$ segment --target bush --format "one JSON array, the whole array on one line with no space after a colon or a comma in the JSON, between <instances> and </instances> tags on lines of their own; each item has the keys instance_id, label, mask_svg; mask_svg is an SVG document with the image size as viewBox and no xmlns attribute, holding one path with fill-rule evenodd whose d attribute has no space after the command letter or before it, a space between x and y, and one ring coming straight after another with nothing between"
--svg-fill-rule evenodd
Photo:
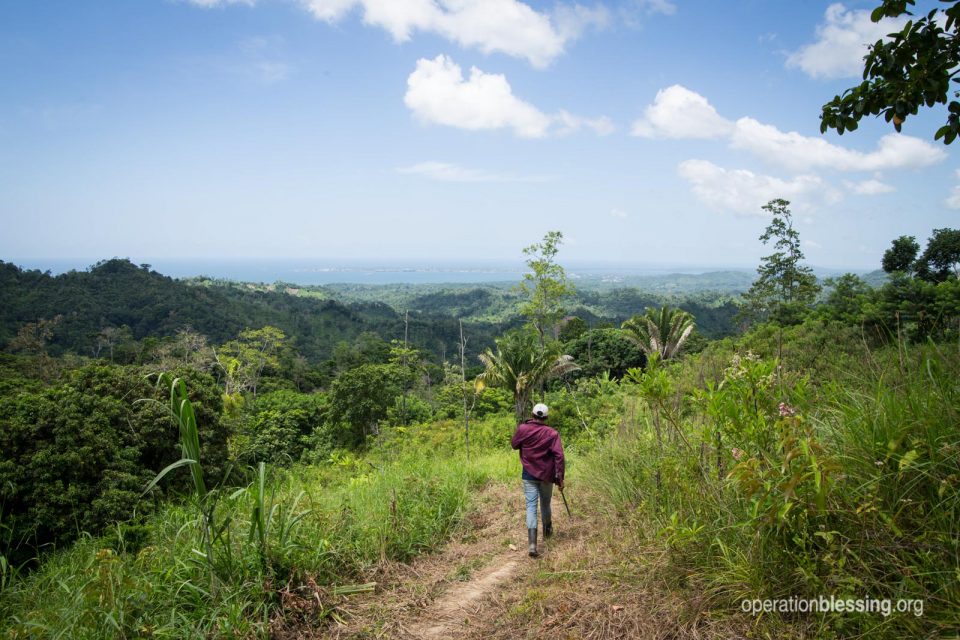
<instances>
[{"instance_id":1,"label":"bush","mask_svg":"<svg viewBox=\"0 0 960 640\"><path fill-rule=\"evenodd\" d=\"M664 547L670 562L661 576L677 585L708 593L716 608L736 608L743 599L831 596L902 599L926 602L923 616L896 612L890 616L833 614L788 622L818 637L936 637L954 626L960 601L956 580L960 543L955 534L960 517L957 416L960 362L953 349L895 347L867 353L859 360L843 353L858 346L826 347L835 358L809 360L818 376L809 378L770 360L746 353L732 358L721 373L713 360L732 345L722 345L679 365L627 376L637 385L625 389L640 405L640 411L588 461L602 493L615 512L634 518L638 534ZM785 330L784 352L799 356L799 347L833 325L807 324ZM762 330L739 344L770 344L771 333ZM777 636L785 618L769 617L762 624L773 625L764 635Z\"/></svg>"},{"instance_id":2,"label":"bush","mask_svg":"<svg viewBox=\"0 0 960 640\"><path fill-rule=\"evenodd\" d=\"M645 366L645 356L636 343L630 340L625 332L619 329L603 328L587 330L565 345L565 353L571 355L579 366L580 370L571 374L571 378L593 378L606 373L612 378L618 380L622 378L628 369Z\"/></svg>"},{"instance_id":3,"label":"bush","mask_svg":"<svg viewBox=\"0 0 960 640\"><path fill-rule=\"evenodd\" d=\"M254 464L263 461L272 464L287 465L301 460L306 451L320 444L327 429L325 425L328 404L326 396L318 393L306 394L286 390L258 395L252 414L243 429L245 438L239 438L236 454L239 461L249 464Z\"/></svg>"},{"instance_id":4,"label":"bush","mask_svg":"<svg viewBox=\"0 0 960 640\"><path fill-rule=\"evenodd\" d=\"M473 381L468 378L466 383L467 393L467 403L470 408L470 415L472 419L480 419L488 415L492 415L513 411L513 401L512 394L504 389L493 387L484 387L478 393ZM463 419L463 387L459 381L441 386L435 396L437 407L435 414L438 419Z\"/></svg>"},{"instance_id":5,"label":"bush","mask_svg":"<svg viewBox=\"0 0 960 640\"><path fill-rule=\"evenodd\" d=\"M20 548L13 558L31 558L43 545L62 545L76 538L81 531L97 533L113 522L129 519L138 511L149 509L149 503L138 502L143 488L156 472L180 457L176 429L163 406L152 402L135 402L143 398L162 398L140 368L92 365L73 371L66 382L38 391L26 391L0 398L0 482L5 525L12 529L14 546ZM203 452L212 474L222 474L226 460L226 435L219 422L222 400L213 379L203 374L185 371L203 430L202 436ZM185 485L181 483L172 485L174 492Z\"/></svg>"},{"instance_id":6,"label":"bush","mask_svg":"<svg viewBox=\"0 0 960 640\"><path fill-rule=\"evenodd\" d=\"M572 384L563 386L546 394L545 400L550 409L548 423L559 432L565 445L578 444L593 444L602 440L621 422L624 408L619 385L605 374L592 379L582 378Z\"/></svg>"}]
</instances>

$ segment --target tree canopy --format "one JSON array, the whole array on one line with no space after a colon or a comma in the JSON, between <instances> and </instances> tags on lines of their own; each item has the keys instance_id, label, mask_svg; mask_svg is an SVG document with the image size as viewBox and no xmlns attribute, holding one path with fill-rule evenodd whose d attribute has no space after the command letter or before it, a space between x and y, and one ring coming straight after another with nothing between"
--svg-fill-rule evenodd
<instances>
[{"instance_id":1,"label":"tree canopy","mask_svg":"<svg viewBox=\"0 0 960 640\"><path fill-rule=\"evenodd\" d=\"M802 320L803 312L815 301L820 288L811 269L800 263L805 259L800 244L799 234L793 226L789 200L775 199L761 207L774 217L759 239L765 244L774 241L775 252L763 258L757 270L758 277L744 297L746 302L744 312L747 317L760 320L767 319L781 325L794 324Z\"/></svg>"},{"instance_id":2,"label":"tree canopy","mask_svg":"<svg viewBox=\"0 0 960 640\"><path fill-rule=\"evenodd\" d=\"M863 82L836 96L821 108L821 133L834 128L839 134L857 129L859 121L866 115L882 115L887 122L892 122L898 133L909 115L916 115L921 107L931 108L938 104L947 105L947 121L934 135L946 144L951 144L960 132L960 103L957 90L951 91L951 82L957 82L956 75L960 69L960 39L957 34L960 23L960 7L957 0L941 0L947 7L933 10L918 18L909 20L902 30L872 44L864 61ZM911 14L908 8L915 6L915 0L884 0L872 13L870 18L873 22Z\"/></svg>"},{"instance_id":3,"label":"tree canopy","mask_svg":"<svg viewBox=\"0 0 960 640\"><path fill-rule=\"evenodd\" d=\"M960 277L960 230L947 228L934 229L923 253L918 258L919 245L913 236L901 236L893 241L891 248L884 253L882 263L883 270L888 273L897 273L908 274L929 282L936 283Z\"/></svg>"},{"instance_id":4,"label":"tree canopy","mask_svg":"<svg viewBox=\"0 0 960 640\"><path fill-rule=\"evenodd\" d=\"M520 291L529 297L519 310L526 316L537 331L542 343L546 334L556 327L564 315L563 301L574 293L574 287L569 281L562 266L556 263L555 258L564 237L560 231L549 231L541 241L523 249L523 253L528 257L526 263L532 272L524 274L524 279L519 286Z\"/></svg>"},{"instance_id":5,"label":"tree canopy","mask_svg":"<svg viewBox=\"0 0 960 640\"><path fill-rule=\"evenodd\" d=\"M648 308L644 314L639 314L624 322L622 326L628 336L647 357L656 356L663 360L671 359L678 355L684 344L692 333L695 327L694 317L688 312L666 306L659 309Z\"/></svg>"},{"instance_id":6,"label":"tree canopy","mask_svg":"<svg viewBox=\"0 0 960 640\"><path fill-rule=\"evenodd\" d=\"M530 407L534 391L546 381L579 368L573 361L573 357L559 353L559 343L555 341L543 346L539 345L539 335L529 328L521 328L510 331L496 341L497 349L495 354L490 348L478 356L486 369L477 378L483 384L506 389L513 393L516 415L519 421L525 417Z\"/></svg>"},{"instance_id":7,"label":"tree canopy","mask_svg":"<svg viewBox=\"0 0 960 640\"><path fill-rule=\"evenodd\" d=\"M892 246L883 253L882 264L883 270L888 273L901 272L906 272L911 270L919 250L919 246L914 236L902 236L892 241Z\"/></svg>"}]
</instances>

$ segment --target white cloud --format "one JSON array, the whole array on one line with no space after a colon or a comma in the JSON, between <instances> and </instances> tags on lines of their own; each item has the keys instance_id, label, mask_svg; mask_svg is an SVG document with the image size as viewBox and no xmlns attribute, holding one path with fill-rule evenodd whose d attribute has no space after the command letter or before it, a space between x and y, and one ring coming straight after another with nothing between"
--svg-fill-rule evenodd
<instances>
[{"instance_id":1,"label":"white cloud","mask_svg":"<svg viewBox=\"0 0 960 640\"><path fill-rule=\"evenodd\" d=\"M656 15L673 16L677 11L677 4L671 0L621 0L616 10L618 25L633 29L643 29L651 18Z\"/></svg>"},{"instance_id":2,"label":"white cloud","mask_svg":"<svg viewBox=\"0 0 960 640\"><path fill-rule=\"evenodd\" d=\"M689 160L679 164L678 171L691 185L694 194L711 208L760 215L759 207L776 196L798 201L798 209L837 202L841 197L840 192L810 172L816 170L852 172L916 169L936 164L946 158L946 152L927 141L899 134L888 134L879 139L874 150L865 152L840 147L822 138L805 136L797 132L785 132L746 116L734 122L722 117L705 97L677 84L659 91L654 101L632 126L634 136L664 138L725 138L732 148L746 151L766 162L800 173L789 180L742 170L728 170L704 160ZM875 178L870 180L843 182L847 189L859 195L875 195L892 191L893 187ZM947 202L960 209L960 186Z\"/></svg>"},{"instance_id":3,"label":"white cloud","mask_svg":"<svg viewBox=\"0 0 960 640\"><path fill-rule=\"evenodd\" d=\"M303 0L301 4L317 19L330 23L338 21L358 4L358 0Z\"/></svg>"},{"instance_id":4,"label":"white cloud","mask_svg":"<svg viewBox=\"0 0 960 640\"><path fill-rule=\"evenodd\" d=\"M626 219L628 216L627 212L618 208L614 208L610 211L610 215L615 218Z\"/></svg>"},{"instance_id":5,"label":"white cloud","mask_svg":"<svg viewBox=\"0 0 960 640\"><path fill-rule=\"evenodd\" d=\"M291 68L288 64L280 62L263 61L259 61L252 64L249 70L250 75L261 82L267 84L271 84L285 80L291 74Z\"/></svg>"},{"instance_id":6,"label":"white cloud","mask_svg":"<svg viewBox=\"0 0 960 640\"><path fill-rule=\"evenodd\" d=\"M607 136L615 131L615 127L612 121L608 117L604 116L597 118L586 118L574 115L562 109L553 119L558 126L557 135L564 135L578 131L582 128L586 128L601 136Z\"/></svg>"},{"instance_id":7,"label":"white cloud","mask_svg":"<svg viewBox=\"0 0 960 640\"><path fill-rule=\"evenodd\" d=\"M887 134L878 141L876 150L869 153L850 150L830 143L821 138L804 136L796 132L783 132L771 125L766 125L746 116L737 121L731 139L731 144L734 148L746 150L769 162L797 170L807 170L813 168L828 168L843 171L871 171L926 167L941 161L947 156L943 150L924 140L899 134Z\"/></svg>"},{"instance_id":8,"label":"white cloud","mask_svg":"<svg viewBox=\"0 0 960 640\"><path fill-rule=\"evenodd\" d=\"M653 103L645 109L644 116L633 123L631 134L635 136L653 138L715 138L727 136L733 129L732 123L720 116L712 105L703 96L680 85L673 85L658 92Z\"/></svg>"},{"instance_id":9,"label":"white cloud","mask_svg":"<svg viewBox=\"0 0 960 640\"><path fill-rule=\"evenodd\" d=\"M768 162L799 171L821 168L827 168L842 171L876 171L894 169L917 169L935 164L946 158L946 153L940 148L919 138L898 134L889 134L880 139L875 150L868 153L846 149L819 137L805 136L796 132L784 132L775 127L748 117L741 118L734 123L720 115L705 97L680 85L674 85L658 92L653 103L645 109L643 117L634 122L631 133L638 137L687 139L727 138L733 148L745 150Z\"/></svg>"},{"instance_id":10,"label":"white cloud","mask_svg":"<svg viewBox=\"0 0 960 640\"><path fill-rule=\"evenodd\" d=\"M844 183L847 188L854 193L860 195L875 195L892 192L896 189L892 186L875 179L856 182L845 181Z\"/></svg>"},{"instance_id":11,"label":"white cloud","mask_svg":"<svg viewBox=\"0 0 960 640\"><path fill-rule=\"evenodd\" d=\"M823 245L818 242L811 240L804 240L803 243L804 246L814 249L822 249Z\"/></svg>"},{"instance_id":12,"label":"white cloud","mask_svg":"<svg viewBox=\"0 0 960 640\"><path fill-rule=\"evenodd\" d=\"M952 188L950 196L946 199L945 203L947 207L954 209L960 209L960 184ZM960 170L957 170L956 173L957 177L960 178Z\"/></svg>"},{"instance_id":13,"label":"white cloud","mask_svg":"<svg viewBox=\"0 0 960 640\"><path fill-rule=\"evenodd\" d=\"M408 88L404 100L407 105L421 121L472 130L511 128L518 136L535 138L546 136L551 123L550 117L532 105L515 97L504 75L485 73L475 67L471 68L469 80L464 80L460 67L443 54L432 60L419 59L415 70L408 78Z\"/></svg>"},{"instance_id":14,"label":"white cloud","mask_svg":"<svg viewBox=\"0 0 960 640\"><path fill-rule=\"evenodd\" d=\"M747 170L728 170L704 160L693 159L682 162L678 168L679 174L690 183L693 191L697 198L712 209L725 210L751 215L765 215L761 207L773 198L783 198L794 202L796 209L802 210L819 201L836 202L840 196L816 175L801 175L788 180L757 174Z\"/></svg>"},{"instance_id":15,"label":"white cloud","mask_svg":"<svg viewBox=\"0 0 960 640\"><path fill-rule=\"evenodd\" d=\"M609 11L605 6L599 5L592 7L588 7L578 4L560 4L555 9L551 18L557 31L565 41L578 39L587 29L595 29L599 30L607 27L611 21L611 16Z\"/></svg>"},{"instance_id":16,"label":"white cloud","mask_svg":"<svg viewBox=\"0 0 960 640\"><path fill-rule=\"evenodd\" d=\"M476 48L485 53L498 52L526 59L536 67L544 67L563 52L567 43L580 35L589 26L604 26L609 18L604 8L588 8L577 5L561 7L553 17L535 10L519 0L301 0L302 4L318 19L333 23L341 19L356 7L362 9L364 24L385 29L398 42L408 41L415 31L433 33L468 48Z\"/></svg>"},{"instance_id":17,"label":"white cloud","mask_svg":"<svg viewBox=\"0 0 960 640\"><path fill-rule=\"evenodd\" d=\"M491 173L486 171L462 167L455 164L433 161L427 161L404 167L397 168L397 173L415 175L439 181L448 182L545 182L550 178L535 176L517 176Z\"/></svg>"},{"instance_id":18,"label":"white cloud","mask_svg":"<svg viewBox=\"0 0 960 640\"><path fill-rule=\"evenodd\" d=\"M541 138L551 134L564 135L585 127L603 136L612 131L614 127L608 118L584 118L561 111L555 115L550 115L515 96L506 78L501 74L486 73L475 67L471 68L469 78L465 80L459 66L446 56L441 55L431 60L419 59L415 71L408 77L408 88L404 98L405 103L420 121L470 130L511 129L518 137Z\"/></svg>"},{"instance_id":19,"label":"white cloud","mask_svg":"<svg viewBox=\"0 0 960 640\"><path fill-rule=\"evenodd\" d=\"M846 9L843 4L837 3L826 8L824 21L816 27L816 38L814 42L803 46L788 56L786 63L789 68L798 68L813 78L839 78L861 76L863 68L863 59L868 51L868 45L903 27L905 20L885 18L877 23L870 21L870 10L855 11Z\"/></svg>"}]
</instances>

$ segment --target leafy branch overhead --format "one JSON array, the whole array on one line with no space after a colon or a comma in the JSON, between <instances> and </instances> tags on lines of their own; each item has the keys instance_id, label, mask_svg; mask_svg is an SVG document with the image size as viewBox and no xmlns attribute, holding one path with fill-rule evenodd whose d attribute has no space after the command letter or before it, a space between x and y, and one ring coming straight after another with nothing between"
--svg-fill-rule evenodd
<instances>
[{"instance_id":1,"label":"leafy branch overhead","mask_svg":"<svg viewBox=\"0 0 960 640\"><path fill-rule=\"evenodd\" d=\"M908 21L901 31L889 34L887 40L880 39L872 45L864 59L863 82L836 96L821 108L821 134L833 128L840 134L857 129L859 121L866 115L882 115L887 122L892 122L898 133L909 115L916 115L921 107L931 108L938 104L947 105L947 121L936 133L934 138L950 145L960 133L960 93L950 84L958 82L956 75L960 69L960 40L957 35L960 24L960 7L957 0L940 0L949 7L932 10L924 16ZM915 6L915 0L883 0L882 4L873 10L871 17L872 22L911 14L907 7Z\"/></svg>"}]
</instances>

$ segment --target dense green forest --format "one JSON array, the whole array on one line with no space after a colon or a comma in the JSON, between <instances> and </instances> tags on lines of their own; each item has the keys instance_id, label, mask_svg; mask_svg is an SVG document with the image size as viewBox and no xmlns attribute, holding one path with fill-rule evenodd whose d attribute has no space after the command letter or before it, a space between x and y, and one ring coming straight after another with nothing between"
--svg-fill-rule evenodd
<instances>
[{"instance_id":1,"label":"dense green forest","mask_svg":"<svg viewBox=\"0 0 960 640\"><path fill-rule=\"evenodd\" d=\"M290 589L312 589L317 601L376 590L369 571L439 549L455 532L469 528L473 492L519 474L508 445L514 424L542 397L570 453L573 482L583 484L597 521L656 554L623 562L617 581L655 571L668 588L735 618L742 599L864 595L924 602L924 615L772 615L754 621L765 635L914 637L944 635L960 621L960 520L957 409L960 404L960 231L936 229L923 252L914 238L898 237L881 261L887 277L876 287L852 273L820 282L805 264L787 202L771 201L772 222L761 239L773 247L742 296L698 291L686 297L628 289L578 289L556 259L563 237L554 231L525 250L529 272L520 286L331 288L173 280L122 259L56 277L1 264L0 382L0 624L6 637L266 636L282 628L321 633L337 620L336 607L323 605L306 618L288 605Z\"/></svg>"},{"instance_id":2,"label":"dense green forest","mask_svg":"<svg viewBox=\"0 0 960 640\"><path fill-rule=\"evenodd\" d=\"M355 341L363 332L373 332L388 340L407 334L409 340L440 360L457 348L461 319L476 348L492 345L494 336L519 323L517 312L518 295L511 285L404 285L305 287L289 283L259 284L217 281L199 277L180 282L121 258L99 262L86 271L73 271L56 276L0 262L0 294L7 303L0 311L0 343L8 343L24 323L60 318L47 346L52 355L72 354L99 357L105 344L114 347L112 361L145 361L157 343L189 328L215 343L225 342L244 329L271 325L282 329L311 364L317 365L331 358L338 343ZM675 297L630 287L609 290L589 289L577 293L568 306L571 315L583 318L591 327L616 326L639 309L672 301ZM677 302L700 319L700 332L718 338L733 332L734 297L737 287L700 290ZM700 279L714 285L710 273Z\"/></svg>"}]
</instances>

